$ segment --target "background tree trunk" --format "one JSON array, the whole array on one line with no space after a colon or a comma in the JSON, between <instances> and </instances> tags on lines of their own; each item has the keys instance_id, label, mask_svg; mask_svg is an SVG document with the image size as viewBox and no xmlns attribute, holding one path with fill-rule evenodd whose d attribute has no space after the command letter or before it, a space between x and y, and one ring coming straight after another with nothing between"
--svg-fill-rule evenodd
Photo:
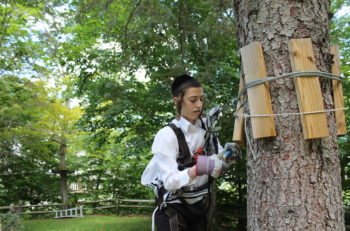
<instances>
[{"instance_id":1,"label":"background tree trunk","mask_svg":"<svg viewBox=\"0 0 350 231\"><path fill-rule=\"evenodd\" d=\"M216 219L215 215L217 210L217 198L216 183L216 179L213 179L213 181L210 186L210 203L209 201L210 206L208 212L208 218L207 216L208 222L207 229L208 231L215 230L215 228L217 225Z\"/></svg>"},{"instance_id":2,"label":"background tree trunk","mask_svg":"<svg viewBox=\"0 0 350 231\"><path fill-rule=\"evenodd\" d=\"M255 160L248 146L248 153L247 185L248 197L247 207L248 219L248 230L256 231L301 230L345 230L344 223L344 215L341 191L340 164L336 136L334 113L328 113L327 118L330 134L327 138L308 140L304 140L301 125L300 116L285 116L275 117L277 137L253 140L251 131L249 119L247 123L248 134L252 149L256 156ZM234 2L238 39L240 47L247 45L251 42L257 41L262 43L268 76L275 76L292 72L288 50L288 40L292 38L311 38L315 55L317 68L321 71L331 72L332 57L329 52L329 12L330 2L326 0L290 0L286 1L278 0L265 1L245 0ZM293 79L284 79L269 83L274 113L289 112L298 112L297 99ZM327 110L333 107L333 103L330 80L320 79L325 106ZM249 112L249 105L244 111Z\"/></svg>"},{"instance_id":3,"label":"background tree trunk","mask_svg":"<svg viewBox=\"0 0 350 231\"><path fill-rule=\"evenodd\" d=\"M60 179L61 188L62 196L62 201L64 208L67 208L68 204L68 185L67 181L68 181L67 171L68 171L65 163L66 161L66 155L67 149L66 138L64 137L62 137L60 147L60 163L59 167Z\"/></svg>"}]
</instances>

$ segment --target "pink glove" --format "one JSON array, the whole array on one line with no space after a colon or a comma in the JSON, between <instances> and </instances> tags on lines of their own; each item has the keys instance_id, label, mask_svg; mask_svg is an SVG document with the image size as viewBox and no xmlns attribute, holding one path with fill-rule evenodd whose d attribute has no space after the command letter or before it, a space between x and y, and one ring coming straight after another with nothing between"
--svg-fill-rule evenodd
<instances>
[{"instance_id":1,"label":"pink glove","mask_svg":"<svg viewBox=\"0 0 350 231\"><path fill-rule=\"evenodd\" d=\"M198 176L206 174L208 174L215 178L217 178L219 177L223 166L223 161L218 158L217 154L214 154L210 156L199 155L197 156L196 167L196 175Z\"/></svg>"}]
</instances>

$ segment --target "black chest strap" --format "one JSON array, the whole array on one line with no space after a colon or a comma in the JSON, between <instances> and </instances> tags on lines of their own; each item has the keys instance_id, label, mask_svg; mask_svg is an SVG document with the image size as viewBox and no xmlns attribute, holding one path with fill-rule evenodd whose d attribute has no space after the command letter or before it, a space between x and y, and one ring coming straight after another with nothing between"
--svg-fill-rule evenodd
<instances>
[{"instance_id":1,"label":"black chest strap","mask_svg":"<svg viewBox=\"0 0 350 231\"><path fill-rule=\"evenodd\" d=\"M181 129L176 126L175 124L171 123L167 125L174 131L174 132L177 138L179 147L179 155L177 159L178 167L179 170L184 170L185 168L192 167L195 163L195 159L191 157L191 153L189 149L188 145L186 141L185 136ZM183 187L180 191L183 193L189 192L196 193L194 192L199 192L207 188L209 192L210 190L210 185L212 181L211 177L209 175L209 179L208 183L198 187ZM161 210L167 207L164 196L166 191L163 185L158 191L158 195L156 199L157 203L157 205ZM184 199L181 196L177 198L184 204L187 204ZM203 129L206 130L206 128L204 123L201 119Z\"/></svg>"},{"instance_id":2,"label":"black chest strap","mask_svg":"<svg viewBox=\"0 0 350 231\"><path fill-rule=\"evenodd\" d=\"M175 124L171 123L167 126L171 127L175 134L177 138L179 146L179 155L177 161L179 170L182 170L188 167L192 167L193 166L195 162L193 158L191 157L191 153L190 151L184 135L184 134L181 129L176 126Z\"/></svg>"}]
</instances>

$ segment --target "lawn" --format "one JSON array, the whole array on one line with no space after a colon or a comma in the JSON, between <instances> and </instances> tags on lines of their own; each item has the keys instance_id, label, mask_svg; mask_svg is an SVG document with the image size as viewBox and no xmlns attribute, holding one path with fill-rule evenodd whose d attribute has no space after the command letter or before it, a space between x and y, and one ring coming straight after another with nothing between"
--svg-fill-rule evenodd
<instances>
[{"instance_id":1,"label":"lawn","mask_svg":"<svg viewBox=\"0 0 350 231\"><path fill-rule=\"evenodd\" d=\"M151 230L151 218L147 217L128 217L106 216L88 216L80 218L54 219L23 220L22 222L25 228L24 231L147 231Z\"/></svg>"}]
</instances>

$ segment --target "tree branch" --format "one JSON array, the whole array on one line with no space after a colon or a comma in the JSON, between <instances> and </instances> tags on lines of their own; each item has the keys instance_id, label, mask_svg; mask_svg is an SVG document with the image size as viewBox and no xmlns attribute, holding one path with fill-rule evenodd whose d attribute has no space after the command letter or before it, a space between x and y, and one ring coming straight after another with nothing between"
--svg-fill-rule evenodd
<instances>
[{"instance_id":1,"label":"tree branch","mask_svg":"<svg viewBox=\"0 0 350 231\"><path fill-rule=\"evenodd\" d=\"M233 12L233 8L232 11L230 14L227 12L227 9L225 5L222 0L220 1L222 8L223 6L223 11L227 18L229 18L232 23L235 24L234 20L231 16Z\"/></svg>"},{"instance_id":2,"label":"tree branch","mask_svg":"<svg viewBox=\"0 0 350 231\"><path fill-rule=\"evenodd\" d=\"M183 1L181 0L179 2L179 10L178 23L179 39L179 43L181 55L181 62L184 70L186 70L185 65L184 57L183 46L184 40L183 35L184 37L183 30L183 24L182 20L183 8Z\"/></svg>"},{"instance_id":3,"label":"tree branch","mask_svg":"<svg viewBox=\"0 0 350 231\"><path fill-rule=\"evenodd\" d=\"M7 1L4 3L5 7L4 17L1 23L1 25L4 29L3 28L2 34L0 40L0 47L4 39L5 35L7 31L8 26L5 25L8 18L9 11L6 9L8 9L8 5L6 4L10 1Z\"/></svg>"},{"instance_id":4,"label":"tree branch","mask_svg":"<svg viewBox=\"0 0 350 231\"><path fill-rule=\"evenodd\" d=\"M129 16L126 24L124 30L125 46L127 48L128 48L127 35L128 26L131 21L132 18L136 10L139 6L141 4L142 0L139 0L136 5L132 11Z\"/></svg>"}]
</instances>

